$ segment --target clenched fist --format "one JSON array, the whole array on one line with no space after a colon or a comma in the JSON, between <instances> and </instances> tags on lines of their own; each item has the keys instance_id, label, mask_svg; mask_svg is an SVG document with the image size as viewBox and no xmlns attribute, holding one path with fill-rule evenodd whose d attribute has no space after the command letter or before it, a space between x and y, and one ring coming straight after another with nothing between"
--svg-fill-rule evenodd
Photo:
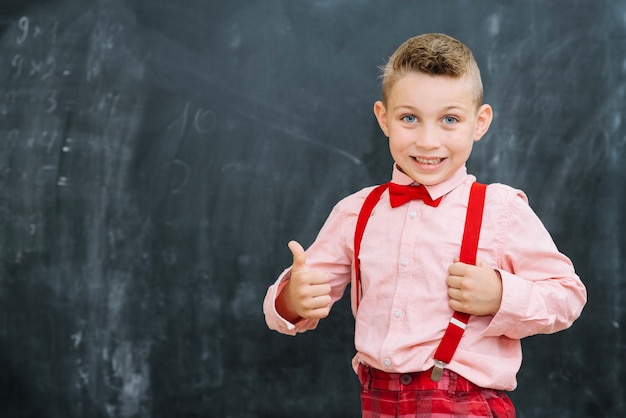
<instances>
[{"instance_id":1,"label":"clenched fist","mask_svg":"<svg viewBox=\"0 0 626 418\"><path fill-rule=\"evenodd\" d=\"M502 299L503 286L501 276L490 265L482 260L478 260L476 266L455 261L448 269L449 275L446 282L448 286L449 306L456 311L467 313L473 315L495 315L499 309Z\"/></svg>"}]
</instances>

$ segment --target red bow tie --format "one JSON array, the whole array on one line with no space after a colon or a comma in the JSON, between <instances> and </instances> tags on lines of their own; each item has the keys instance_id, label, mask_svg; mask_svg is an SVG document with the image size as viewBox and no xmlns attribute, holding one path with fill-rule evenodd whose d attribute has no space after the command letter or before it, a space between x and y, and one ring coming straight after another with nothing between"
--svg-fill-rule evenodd
<instances>
[{"instance_id":1,"label":"red bow tie","mask_svg":"<svg viewBox=\"0 0 626 418\"><path fill-rule=\"evenodd\" d=\"M433 207L437 207L441 201L442 197L435 200L432 199L429 194L424 185L414 186L408 186L391 183L389 185L390 203L393 208L397 207L409 202L410 200L419 199L423 200L425 204Z\"/></svg>"}]
</instances>

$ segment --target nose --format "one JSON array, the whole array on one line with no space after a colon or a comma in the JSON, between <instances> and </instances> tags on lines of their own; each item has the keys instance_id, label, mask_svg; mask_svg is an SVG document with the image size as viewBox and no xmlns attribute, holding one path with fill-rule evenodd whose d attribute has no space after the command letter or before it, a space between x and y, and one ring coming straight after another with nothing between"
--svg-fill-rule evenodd
<instances>
[{"instance_id":1,"label":"nose","mask_svg":"<svg viewBox=\"0 0 626 418\"><path fill-rule=\"evenodd\" d=\"M429 150L430 149L435 149L439 147L441 143L439 139L439 134L435 126L423 125L422 128L417 131L415 141L417 147L423 149Z\"/></svg>"}]
</instances>

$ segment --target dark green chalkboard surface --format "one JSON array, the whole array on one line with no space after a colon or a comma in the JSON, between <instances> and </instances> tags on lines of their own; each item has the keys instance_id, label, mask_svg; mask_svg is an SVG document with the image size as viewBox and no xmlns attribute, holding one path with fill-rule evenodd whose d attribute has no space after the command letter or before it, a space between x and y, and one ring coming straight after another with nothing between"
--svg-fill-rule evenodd
<instances>
[{"instance_id":1,"label":"dark green chalkboard surface","mask_svg":"<svg viewBox=\"0 0 626 418\"><path fill-rule=\"evenodd\" d=\"M292 238L309 245L336 200L365 186L388 180L392 163L371 109L379 94L378 68L404 39L423 32L446 32L472 47L483 73L486 101L495 108L495 120L489 133L476 147L468 168L483 182L504 182L523 189L564 253L570 256L589 290L589 302L578 323L563 333L526 339L518 389L512 393L520 417L620 417L626 407L626 239L625 208L626 160L626 2L618 0L498 1L252 0L2 0L0 16L0 418L147 417L358 417L358 383L351 369L353 319L344 300L315 331L293 338L267 330L260 307L267 287L291 260L286 244Z\"/></svg>"}]
</instances>

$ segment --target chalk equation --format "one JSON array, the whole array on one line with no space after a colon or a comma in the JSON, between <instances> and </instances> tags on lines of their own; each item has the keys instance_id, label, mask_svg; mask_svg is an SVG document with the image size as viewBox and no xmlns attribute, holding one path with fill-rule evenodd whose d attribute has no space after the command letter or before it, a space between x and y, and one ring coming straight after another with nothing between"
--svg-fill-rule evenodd
<instances>
[{"instance_id":1,"label":"chalk equation","mask_svg":"<svg viewBox=\"0 0 626 418\"><path fill-rule=\"evenodd\" d=\"M84 119L92 120L115 129L117 124L126 124L118 105L123 98L115 83L109 88L102 88L108 84L88 86L96 81L95 76L102 76L102 67L113 68L118 60L116 56L106 56L100 53L89 54L92 58L82 64L73 51L80 51L85 47L84 35L78 36L82 31L80 27L65 26L55 17L42 17L20 16L10 25L9 36L5 37L1 46L7 57L0 68L0 79L6 87L0 94L0 116L2 135L0 145L6 151L15 150L17 146L32 150L40 147L45 155L66 154L74 150L74 146L87 139L84 135L75 135L77 142L72 144L73 121ZM121 42L122 24L108 20L91 25L90 48L109 51ZM108 139L94 134L88 135L88 141L105 143ZM68 184L68 178L59 178L56 184L63 187Z\"/></svg>"}]
</instances>

